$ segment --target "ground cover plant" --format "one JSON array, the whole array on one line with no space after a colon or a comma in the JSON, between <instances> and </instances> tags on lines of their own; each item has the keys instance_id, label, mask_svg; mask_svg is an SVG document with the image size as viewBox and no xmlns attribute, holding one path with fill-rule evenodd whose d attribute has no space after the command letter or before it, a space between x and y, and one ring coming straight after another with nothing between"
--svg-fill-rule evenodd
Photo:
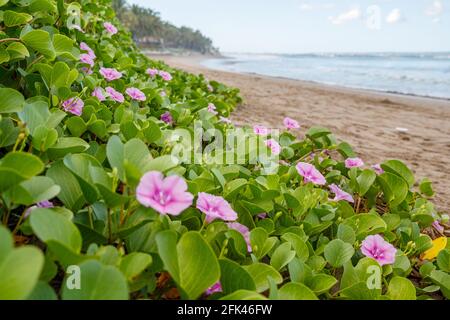
<instances>
[{"instance_id":1,"label":"ground cover plant","mask_svg":"<svg viewBox=\"0 0 450 320\"><path fill-rule=\"evenodd\" d=\"M224 134L236 130L227 118L241 101L238 90L204 78L172 69L141 54L115 17L109 1L0 0L0 299L391 299L448 299L450 295L450 250L447 242L448 216L436 211L430 199L434 194L429 180L417 181L410 169L398 159L377 164L359 158L349 144L339 141L329 130L319 127L301 128L296 119L284 119L285 130L278 133L258 125L241 129L236 141L245 147L249 138L256 138L255 149L268 151L266 157L253 157L251 147L240 154L212 138L201 141L187 152L200 152L202 162L177 162L173 155L181 136L195 137L195 127ZM244 156L238 162L225 164L218 161L231 154L232 158Z\"/></svg>"}]
</instances>

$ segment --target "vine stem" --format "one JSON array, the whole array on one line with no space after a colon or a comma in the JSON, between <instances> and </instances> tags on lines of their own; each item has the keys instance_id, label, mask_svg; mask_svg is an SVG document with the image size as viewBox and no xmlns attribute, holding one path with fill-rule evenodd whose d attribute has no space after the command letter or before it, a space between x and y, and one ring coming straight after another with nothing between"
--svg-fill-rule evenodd
<instances>
[{"instance_id":1,"label":"vine stem","mask_svg":"<svg viewBox=\"0 0 450 320\"><path fill-rule=\"evenodd\" d=\"M3 38L5 39L0 39L0 43L11 41L17 41L21 42L22 41L18 38Z\"/></svg>"}]
</instances>

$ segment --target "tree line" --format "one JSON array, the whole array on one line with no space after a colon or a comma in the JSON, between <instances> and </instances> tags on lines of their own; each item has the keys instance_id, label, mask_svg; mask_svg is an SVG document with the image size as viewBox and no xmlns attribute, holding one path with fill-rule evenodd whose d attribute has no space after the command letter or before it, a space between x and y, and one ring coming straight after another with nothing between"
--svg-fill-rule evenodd
<instances>
[{"instance_id":1,"label":"tree line","mask_svg":"<svg viewBox=\"0 0 450 320\"><path fill-rule=\"evenodd\" d=\"M214 48L212 40L204 35L198 30L183 26L178 28L169 22L162 20L159 13L149 8L145 8L134 4L130 5L124 0L112 0L113 7L118 17L121 21L131 32L136 43L142 47L158 50L162 50L179 49L199 52L203 54L213 53L217 53L218 49Z\"/></svg>"}]
</instances>

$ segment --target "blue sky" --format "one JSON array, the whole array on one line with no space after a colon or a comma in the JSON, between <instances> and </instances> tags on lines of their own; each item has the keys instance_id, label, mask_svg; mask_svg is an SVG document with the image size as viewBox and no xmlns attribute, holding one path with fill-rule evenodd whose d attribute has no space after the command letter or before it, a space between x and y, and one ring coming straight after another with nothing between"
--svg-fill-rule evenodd
<instances>
[{"instance_id":1,"label":"blue sky","mask_svg":"<svg viewBox=\"0 0 450 320\"><path fill-rule=\"evenodd\" d=\"M296 0L127 0L132 3L151 8L161 13L162 18L179 26L184 25L198 29L213 39L214 43L224 52L284 53L327 52L374 52L431 51L450 51L450 0Z\"/></svg>"}]
</instances>

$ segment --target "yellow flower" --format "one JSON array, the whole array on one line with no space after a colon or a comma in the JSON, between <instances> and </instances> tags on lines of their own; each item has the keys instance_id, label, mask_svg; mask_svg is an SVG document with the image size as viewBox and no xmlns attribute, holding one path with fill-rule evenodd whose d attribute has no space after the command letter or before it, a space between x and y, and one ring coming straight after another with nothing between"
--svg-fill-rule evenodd
<instances>
[{"instance_id":1,"label":"yellow flower","mask_svg":"<svg viewBox=\"0 0 450 320\"><path fill-rule=\"evenodd\" d=\"M421 259L424 260L431 260L435 258L436 258L440 251L446 248L447 242L447 237L440 237L432 241L433 245L432 247L421 255Z\"/></svg>"}]
</instances>

